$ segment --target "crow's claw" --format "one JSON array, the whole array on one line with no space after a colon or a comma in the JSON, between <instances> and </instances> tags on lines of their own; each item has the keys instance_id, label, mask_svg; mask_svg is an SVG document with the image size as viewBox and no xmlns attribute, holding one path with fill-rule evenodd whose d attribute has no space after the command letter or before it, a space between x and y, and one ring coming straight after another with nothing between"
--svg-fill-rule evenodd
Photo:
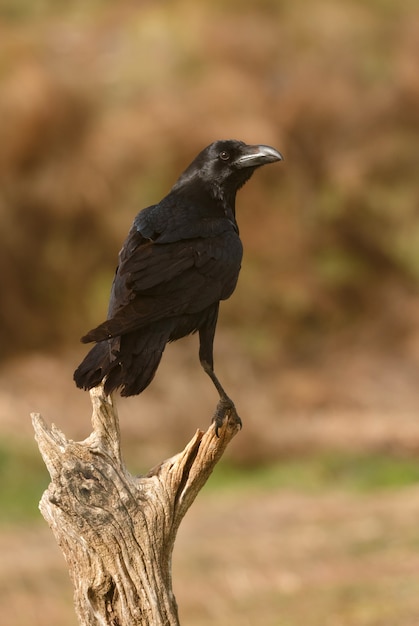
<instances>
[{"instance_id":1,"label":"crow's claw","mask_svg":"<svg viewBox=\"0 0 419 626\"><path fill-rule=\"evenodd\" d=\"M242 426L242 422L236 410L234 403L228 398L223 398L218 402L216 410L214 415L212 421L215 425L215 432L217 437L219 437L219 430L222 426L226 418L231 418L234 423L238 425L241 430Z\"/></svg>"}]
</instances>

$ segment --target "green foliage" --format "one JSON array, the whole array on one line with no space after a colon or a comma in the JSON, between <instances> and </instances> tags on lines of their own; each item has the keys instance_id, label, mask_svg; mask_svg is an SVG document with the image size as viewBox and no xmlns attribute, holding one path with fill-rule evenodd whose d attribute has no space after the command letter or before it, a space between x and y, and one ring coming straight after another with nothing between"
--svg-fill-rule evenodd
<instances>
[{"instance_id":1,"label":"green foliage","mask_svg":"<svg viewBox=\"0 0 419 626\"><path fill-rule=\"evenodd\" d=\"M327 454L284 459L276 464L265 466L241 466L220 462L208 484L208 489L221 490L236 489L249 490L259 490L286 489L306 491L321 490L354 490L364 492L386 489L396 489L419 483L419 462L413 459L374 454L364 455L356 455L332 453Z\"/></svg>"},{"instance_id":2,"label":"green foliage","mask_svg":"<svg viewBox=\"0 0 419 626\"><path fill-rule=\"evenodd\" d=\"M0 523L20 522L41 519L41 515L38 509L38 504L42 494L49 483L49 477L35 444L30 445L26 443L3 439L0 443Z\"/></svg>"}]
</instances>

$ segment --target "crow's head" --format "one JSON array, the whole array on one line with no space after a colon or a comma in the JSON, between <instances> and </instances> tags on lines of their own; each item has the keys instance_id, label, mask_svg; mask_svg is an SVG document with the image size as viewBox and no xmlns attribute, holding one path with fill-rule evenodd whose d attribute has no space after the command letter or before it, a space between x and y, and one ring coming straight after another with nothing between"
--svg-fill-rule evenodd
<instances>
[{"instance_id":1,"label":"crow's head","mask_svg":"<svg viewBox=\"0 0 419 626\"><path fill-rule=\"evenodd\" d=\"M282 160L282 156L275 148L265 145L248 145L243 142L235 140L220 140L211 144L201 151L177 181L175 188L190 183L206 187L213 197L233 201L237 191L252 175L255 169L266 164Z\"/></svg>"}]
</instances>

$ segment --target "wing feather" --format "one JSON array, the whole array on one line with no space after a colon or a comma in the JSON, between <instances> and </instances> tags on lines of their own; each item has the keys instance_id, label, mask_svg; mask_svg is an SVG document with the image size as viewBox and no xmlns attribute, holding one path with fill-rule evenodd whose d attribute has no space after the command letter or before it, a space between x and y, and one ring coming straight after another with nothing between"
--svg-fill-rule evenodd
<instances>
[{"instance_id":1,"label":"wing feather","mask_svg":"<svg viewBox=\"0 0 419 626\"><path fill-rule=\"evenodd\" d=\"M236 284L240 268L242 255L242 247L239 237L233 230L211 238L199 238L163 244L159 244L142 238L137 238L137 246L132 245L134 240L127 239L131 253L126 256L124 248L120 255L120 262L113 285L108 320L91 331L81 341L100 341L124 334L164 318L196 313L205 309L212 304L230 296Z\"/></svg>"}]
</instances>

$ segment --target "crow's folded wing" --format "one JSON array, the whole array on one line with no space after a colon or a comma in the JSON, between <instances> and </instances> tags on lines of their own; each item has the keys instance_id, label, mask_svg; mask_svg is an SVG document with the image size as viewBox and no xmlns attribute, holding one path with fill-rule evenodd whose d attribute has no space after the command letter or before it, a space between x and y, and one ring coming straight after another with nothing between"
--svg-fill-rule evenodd
<instances>
[{"instance_id":1,"label":"crow's folded wing","mask_svg":"<svg viewBox=\"0 0 419 626\"><path fill-rule=\"evenodd\" d=\"M109 313L109 319L82 338L83 342L100 341L127 333L156 321L181 315L198 313L214 303L229 297L234 289L238 278L242 256L242 245L236 232L231 230L214 237L187 239L175 242L159 244L145 239L139 234L131 233L120 255L120 263L113 283Z\"/></svg>"}]
</instances>

